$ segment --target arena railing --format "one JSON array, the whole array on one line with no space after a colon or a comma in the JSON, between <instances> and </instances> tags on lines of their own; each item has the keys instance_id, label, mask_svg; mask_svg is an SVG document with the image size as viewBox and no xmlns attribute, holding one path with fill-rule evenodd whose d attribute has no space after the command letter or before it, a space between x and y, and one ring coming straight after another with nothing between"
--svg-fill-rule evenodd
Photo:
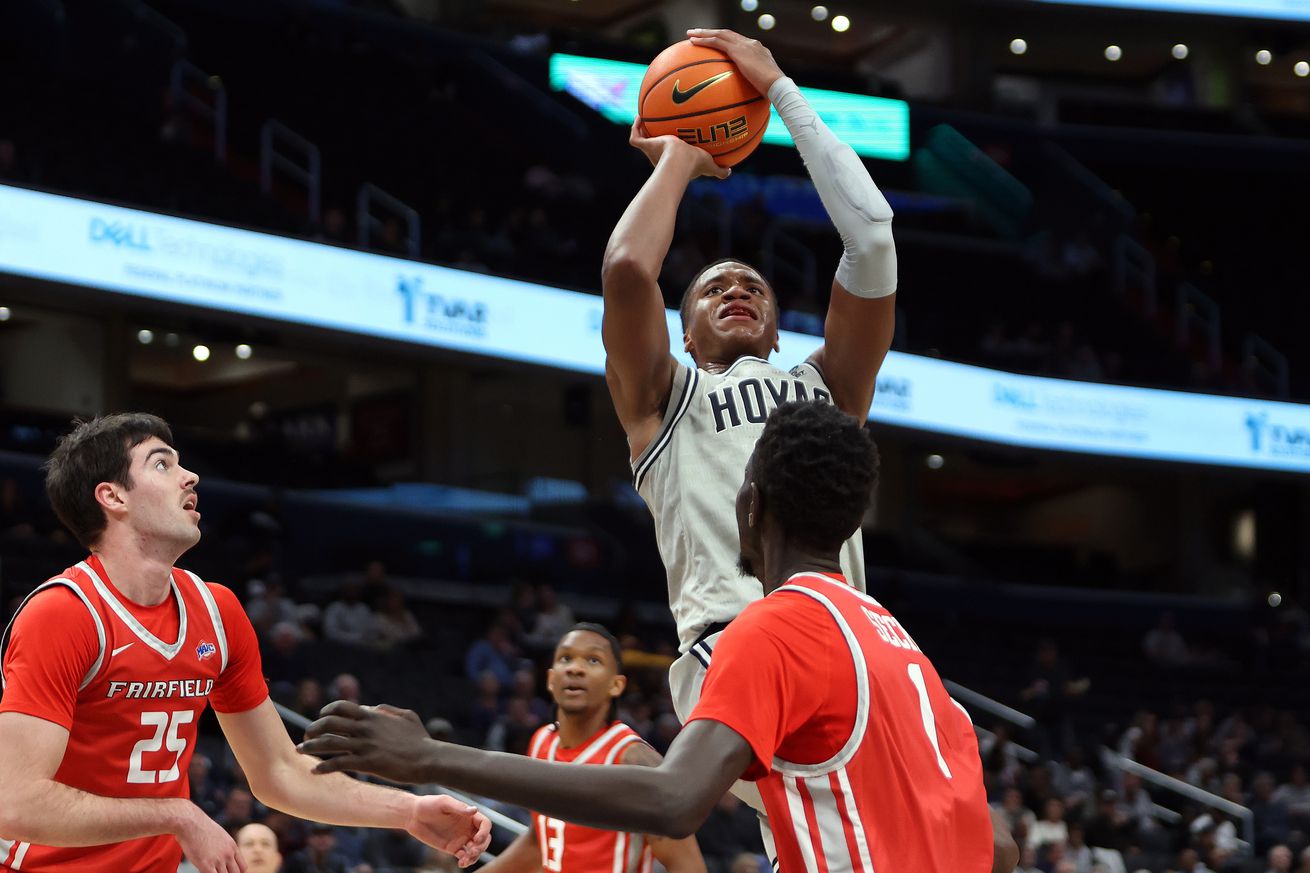
<instances>
[{"instance_id":1,"label":"arena railing","mask_svg":"<svg viewBox=\"0 0 1310 873\"><path fill-rule=\"evenodd\" d=\"M1176 794L1194 801L1208 808L1225 813L1241 821L1243 850L1249 854L1254 844L1254 815L1250 809L1220 796L1146 766L1103 746L1100 750L1103 762L1127 773L1133 773L1145 781Z\"/></svg>"},{"instance_id":2,"label":"arena railing","mask_svg":"<svg viewBox=\"0 0 1310 873\"><path fill-rule=\"evenodd\" d=\"M478 799L438 785L421 786L429 791L425 793L443 793L461 801L477 807L496 826L508 831L513 839L527 831L527 826L482 802ZM274 705L285 723L302 731L309 727L311 721L298 713L281 704L275 702ZM485 850L480 857L483 862L494 860L497 855ZM402 787L412 791L413 787Z\"/></svg>"}]
</instances>

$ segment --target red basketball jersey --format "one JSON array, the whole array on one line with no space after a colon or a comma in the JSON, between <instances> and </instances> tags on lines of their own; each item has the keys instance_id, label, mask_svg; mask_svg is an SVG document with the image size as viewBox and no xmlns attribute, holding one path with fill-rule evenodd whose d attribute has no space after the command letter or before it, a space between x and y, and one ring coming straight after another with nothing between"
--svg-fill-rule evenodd
<instances>
[{"instance_id":1,"label":"red basketball jersey","mask_svg":"<svg viewBox=\"0 0 1310 873\"><path fill-rule=\"evenodd\" d=\"M981 873L992 868L993 839L977 743L969 716L948 696L936 671L900 623L874 599L849 587L840 576L799 574L734 620L716 643L700 701L689 720L709 719L726 724L750 743L756 759L742 778L757 781L766 807L782 873Z\"/></svg>"},{"instance_id":2,"label":"red basketball jersey","mask_svg":"<svg viewBox=\"0 0 1310 873\"><path fill-rule=\"evenodd\" d=\"M170 597L155 607L132 604L112 584L94 556L39 587L24 601L0 644L0 675L5 691L0 710L21 712L64 725L69 731L68 745L54 780L96 795L121 798L188 798L188 769L201 716L211 696L220 711L244 711L262 703L266 695L253 630L231 591L207 584L186 570L172 570ZM66 848L0 841L0 871L74 871L86 873L175 873L183 854L175 837L163 835L103 846ZM68 689L59 680L73 662L77 671Z\"/></svg>"},{"instance_id":3,"label":"red basketball jersey","mask_svg":"<svg viewBox=\"0 0 1310 873\"><path fill-rule=\"evenodd\" d=\"M593 829L534 813L531 818L541 852L541 865L545 873L650 873L652 866L652 851L642 834ZM574 749L561 748L557 725L541 727L534 735L529 746L529 756L543 760L580 764L606 765L619 762L625 750L633 744L643 742L637 733L621 722L613 722Z\"/></svg>"}]
</instances>

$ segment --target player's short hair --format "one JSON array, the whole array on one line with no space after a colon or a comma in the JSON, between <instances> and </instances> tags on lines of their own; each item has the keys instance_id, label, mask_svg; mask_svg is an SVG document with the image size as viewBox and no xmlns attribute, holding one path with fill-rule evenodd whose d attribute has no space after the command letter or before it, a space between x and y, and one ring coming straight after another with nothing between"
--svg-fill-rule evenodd
<instances>
[{"instance_id":1,"label":"player's short hair","mask_svg":"<svg viewBox=\"0 0 1310 873\"><path fill-rule=\"evenodd\" d=\"M576 631L584 631L596 634L605 639L609 645L615 661L617 673L623 673L622 647L618 639L603 625L592 622L578 622L562 635L559 642L562 642L564 636Z\"/></svg>"},{"instance_id":2,"label":"player's short hair","mask_svg":"<svg viewBox=\"0 0 1310 873\"><path fill-rule=\"evenodd\" d=\"M731 257L725 257L714 261L701 268L691 280L684 291L680 302L679 311L682 328L685 332L688 325L693 293L702 277L709 271L726 263L738 263L751 269L763 277L763 273L751 264L739 258ZM765 282L773 289L766 278Z\"/></svg>"},{"instance_id":3,"label":"player's short hair","mask_svg":"<svg viewBox=\"0 0 1310 873\"><path fill-rule=\"evenodd\" d=\"M795 543L826 551L838 549L860 526L877 481L879 458L875 443L861 422L824 401L782 403L771 413L754 449L754 481L761 494L765 509L778 521L787 537Z\"/></svg>"},{"instance_id":4,"label":"player's short hair","mask_svg":"<svg viewBox=\"0 0 1310 873\"><path fill-rule=\"evenodd\" d=\"M94 493L100 482L114 482L130 490L133 486L130 467L130 450L154 436L171 446L174 439L169 425L159 417L146 413L119 413L97 417L87 421L75 419L73 430L58 439L55 449L43 466L47 496L57 516L83 547L90 549L95 545L107 524L107 518Z\"/></svg>"}]
</instances>

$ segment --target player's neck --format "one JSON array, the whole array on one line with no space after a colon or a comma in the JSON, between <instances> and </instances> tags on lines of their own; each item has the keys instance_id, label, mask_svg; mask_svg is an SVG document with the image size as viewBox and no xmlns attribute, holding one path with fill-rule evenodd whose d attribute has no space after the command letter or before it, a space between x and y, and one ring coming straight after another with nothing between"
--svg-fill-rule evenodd
<instances>
[{"instance_id":1,"label":"player's neck","mask_svg":"<svg viewBox=\"0 0 1310 873\"><path fill-rule=\"evenodd\" d=\"M594 712L571 714L560 711L558 717L560 743L563 748L573 748L580 745L602 730L610 721L608 703L604 708Z\"/></svg>"},{"instance_id":2,"label":"player's neck","mask_svg":"<svg viewBox=\"0 0 1310 873\"><path fill-rule=\"evenodd\" d=\"M99 560L115 587L132 602L144 606L153 606L163 602L170 594L171 572L178 555L142 540L125 531L106 530L102 541L91 551Z\"/></svg>"},{"instance_id":3,"label":"player's neck","mask_svg":"<svg viewBox=\"0 0 1310 873\"><path fill-rule=\"evenodd\" d=\"M727 371L740 360L747 357L767 360L769 354L766 350L763 354L756 354L754 349L740 352L731 352L719 355L708 356L703 360L696 362L699 368L711 374L721 374Z\"/></svg>"},{"instance_id":4,"label":"player's neck","mask_svg":"<svg viewBox=\"0 0 1310 873\"><path fill-rule=\"evenodd\" d=\"M783 585L793 576L800 573L815 573L842 574L839 552L823 552L797 547L784 543L771 548L767 544L764 551L763 570L760 579L766 595Z\"/></svg>"}]
</instances>

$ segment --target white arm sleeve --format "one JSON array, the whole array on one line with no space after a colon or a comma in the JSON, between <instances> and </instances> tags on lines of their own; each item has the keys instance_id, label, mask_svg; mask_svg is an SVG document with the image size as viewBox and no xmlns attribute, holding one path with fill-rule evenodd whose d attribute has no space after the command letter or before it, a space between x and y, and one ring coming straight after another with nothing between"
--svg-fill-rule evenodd
<instances>
[{"instance_id":1,"label":"white arm sleeve","mask_svg":"<svg viewBox=\"0 0 1310 873\"><path fill-rule=\"evenodd\" d=\"M889 204L852 148L839 140L818 116L790 78L782 77L770 87L768 97L787 126L823 203L844 244L844 252L836 272L836 279L847 292L863 298L883 297L895 293L897 286L897 261L891 226L893 214Z\"/></svg>"}]
</instances>

